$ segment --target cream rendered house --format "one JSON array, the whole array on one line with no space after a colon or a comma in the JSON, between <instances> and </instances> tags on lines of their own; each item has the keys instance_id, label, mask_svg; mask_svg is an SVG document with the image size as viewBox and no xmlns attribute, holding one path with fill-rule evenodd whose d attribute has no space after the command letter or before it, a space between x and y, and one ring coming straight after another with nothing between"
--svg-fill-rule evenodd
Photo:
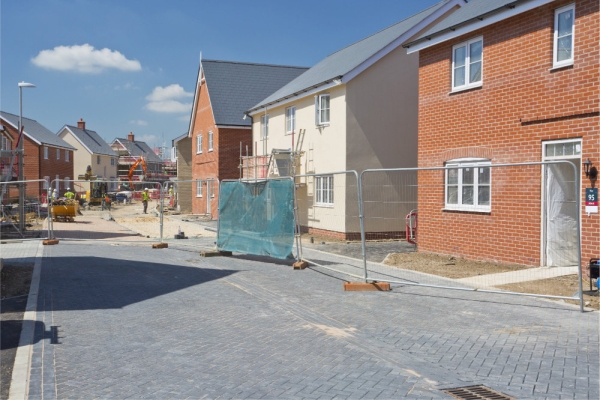
<instances>
[{"instance_id":1,"label":"cream rendered house","mask_svg":"<svg viewBox=\"0 0 600 400\"><path fill-rule=\"evenodd\" d=\"M74 155L74 180L80 175L85 174L88 164L92 169L92 175L96 175L100 179L115 181L118 179L117 170L117 164L118 156L104 140L94 131L86 129L85 122L81 118L76 127L74 126L66 125L59 131L57 135L78 150ZM81 187L71 188L79 191L89 190L89 184L77 183ZM109 190L117 190L116 183L109 184Z\"/></svg>"},{"instance_id":2,"label":"cream rendered house","mask_svg":"<svg viewBox=\"0 0 600 400\"><path fill-rule=\"evenodd\" d=\"M296 179L302 183L297 190L300 224L308 231L347 239L356 238L359 233L356 179L351 175L329 174L338 171L356 170L360 174L364 169L417 167L418 95L419 58L402 48L403 43L421 33L441 17L446 16L459 7L459 0L445 0L417 14L332 54L276 92L247 111L253 122L253 137L255 156L269 158L274 149L298 150L296 175L317 174L317 176ZM396 227L370 225L371 229L378 232L399 231ZM277 175L277 168L270 168L270 176Z\"/></svg>"}]
</instances>

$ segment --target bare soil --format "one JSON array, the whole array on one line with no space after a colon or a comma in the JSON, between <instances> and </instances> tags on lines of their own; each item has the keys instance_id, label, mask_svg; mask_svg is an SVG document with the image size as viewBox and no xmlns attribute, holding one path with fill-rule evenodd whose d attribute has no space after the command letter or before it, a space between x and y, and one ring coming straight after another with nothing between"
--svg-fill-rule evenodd
<instances>
[{"instance_id":1,"label":"bare soil","mask_svg":"<svg viewBox=\"0 0 600 400\"><path fill-rule=\"evenodd\" d=\"M387 265L394 266L404 269L416 271L449 278L454 279L466 278L481 275L522 270L530 267L516 264L505 264L490 262L471 261L461 258L428 253L415 252L409 253L392 253L387 256L383 263Z\"/></svg>"},{"instance_id":2,"label":"bare soil","mask_svg":"<svg viewBox=\"0 0 600 400\"><path fill-rule=\"evenodd\" d=\"M27 295L29 292L33 270L33 264L29 265L4 265L1 274L0 295L1 299L0 340L0 358L2 361L0 370L0 399L7 399L9 393L13 367L20 337L23 317L27 302Z\"/></svg>"},{"instance_id":3,"label":"bare soil","mask_svg":"<svg viewBox=\"0 0 600 400\"><path fill-rule=\"evenodd\" d=\"M528 293L547 294L561 296L571 296L579 290L578 283L578 276L575 274L534 281L529 281L497 286L499 289L523 293ZM589 293L589 282L583 282L584 300L584 304L588 307L600 310L600 298L597 291ZM570 300L564 300L568 303L579 304L578 301Z\"/></svg>"}]
</instances>

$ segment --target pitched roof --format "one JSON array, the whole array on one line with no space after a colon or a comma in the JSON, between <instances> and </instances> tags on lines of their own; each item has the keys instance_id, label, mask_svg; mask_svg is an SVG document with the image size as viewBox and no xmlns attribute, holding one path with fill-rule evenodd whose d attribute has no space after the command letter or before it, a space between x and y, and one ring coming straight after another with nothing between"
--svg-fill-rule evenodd
<instances>
[{"instance_id":1,"label":"pitched roof","mask_svg":"<svg viewBox=\"0 0 600 400\"><path fill-rule=\"evenodd\" d=\"M489 19L491 16L514 9L520 6L534 5L535 2L530 0L469 0L468 2L462 3L460 8L445 18L415 39L408 43L405 47L427 40L446 32L453 31L457 28Z\"/></svg>"},{"instance_id":2,"label":"pitched roof","mask_svg":"<svg viewBox=\"0 0 600 400\"><path fill-rule=\"evenodd\" d=\"M69 131L90 151L94 154L106 155L113 156L118 156L107 143L94 131L83 129L70 125L66 125L58 132L62 132L65 128Z\"/></svg>"},{"instance_id":3,"label":"pitched roof","mask_svg":"<svg viewBox=\"0 0 600 400\"><path fill-rule=\"evenodd\" d=\"M143 156L147 162L163 163L163 160L155 153L144 141L131 141L125 138L117 138L113 141L113 145L117 141L119 142L126 148L130 155L136 157Z\"/></svg>"},{"instance_id":4,"label":"pitched roof","mask_svg":"<svg viewBox=\"0 0 600 400\"><path fill-rule=\"evenodd\" d=\"M40 144L55 147L63 148L73 150L78 150L36 121L28 118L22 117L24 130L24 134L33 140ZM16 129L18 129L19 116L6 112L0 111L0 116L8 123Z\"/></svg>"},{"instance_id":5,"label":"pitched roof","mask_svg":"<svg viewBox=\"0 0 600 400\"><path fill-rule=\"evenodd\" d=\"M340 79L345 75L358 67L388 45L393 42L420 22L450 2L450 0L444 0L439 3L428 8L383 30L331 54L304 73L277 91L268 96L247 111L252 111L315 87L331 82L335 79Z\"/></svg>"},{"instance_id":6,"label":"pitched roof","mask_svg":"<svg viewBox=\"0 0 600 400\"><path fill-rule=\"evenodd\" d=\"M305 67L301 67L237 62L213 60L202 60L201 64L209 94L216 125L251 126L251 119L243 119L244 114L247 109L309 69Z\"/></svg>"}]
</instances>

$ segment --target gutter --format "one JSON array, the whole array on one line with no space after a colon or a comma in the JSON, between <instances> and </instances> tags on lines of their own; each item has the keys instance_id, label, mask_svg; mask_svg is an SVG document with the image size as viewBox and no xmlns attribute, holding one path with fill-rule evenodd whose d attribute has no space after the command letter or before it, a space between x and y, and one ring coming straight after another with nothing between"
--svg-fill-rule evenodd
<instances>
[{"instance_id":1,"label":"gutter","mask_svg":"<svg viewBox=\"0 0 600 400\"><path fill-rule=\"evenodd\" d=\"M323 86L327 84L332 83L336 80L342 81L343 75L337 76L317 84L311 86L304 89L270 102L265 104L261 104L253 108L246 111L247 115L261 109L266 108L272 105L310 91L316 89L321 86Z\"/></svg>"}]
</instances>

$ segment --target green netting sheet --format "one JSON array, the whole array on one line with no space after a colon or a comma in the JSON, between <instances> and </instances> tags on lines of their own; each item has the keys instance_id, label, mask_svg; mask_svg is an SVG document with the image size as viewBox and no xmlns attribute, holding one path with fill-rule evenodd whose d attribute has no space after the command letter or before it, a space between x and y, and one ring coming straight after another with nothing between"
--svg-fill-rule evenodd
<instances>
[{"instance_id":1,"label":"green netting sheet","mask_svg":"<svg viewBox=\"0 0 600 400\"><path fill-rule=\"evenodd\" d=\"M269 180L256 182L226 181L221 183L219 199L219 231L217 239L217 249L223 251L230 251L256 255L264 255L281 259L292 258L295 225L294 216L294 184L292 180Z\"/></svg>"}]
</instances>

